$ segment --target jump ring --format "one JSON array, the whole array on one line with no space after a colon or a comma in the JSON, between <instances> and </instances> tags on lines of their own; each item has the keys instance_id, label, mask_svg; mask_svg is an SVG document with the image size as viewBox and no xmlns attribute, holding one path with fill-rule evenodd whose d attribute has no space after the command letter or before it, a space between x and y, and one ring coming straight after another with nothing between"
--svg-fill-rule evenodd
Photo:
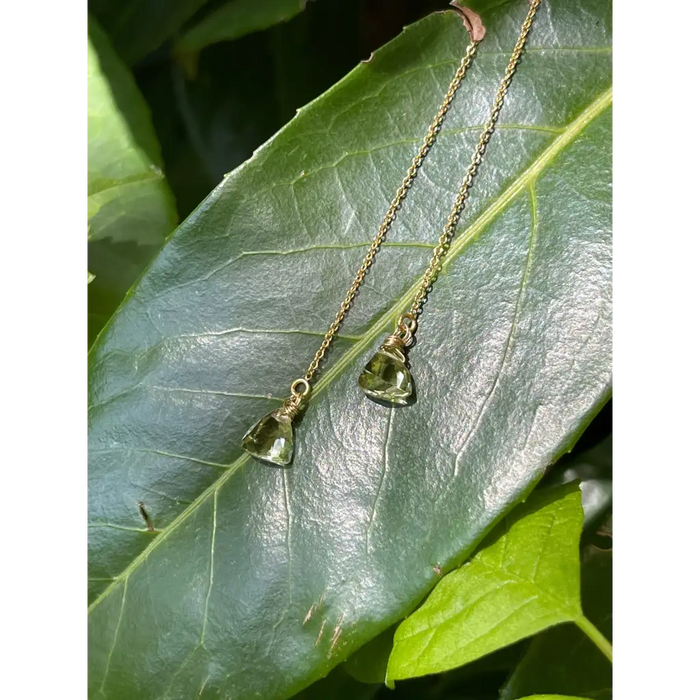
<instances>
[{"instance_id":1,"label":"jump ring","mask_svg":"<svg viewBox=\"0 0 700 700\"><path fill-rule=\"evenodd\" d=\"M417 327L417 323L415 318L413 314L409 313L403 313L399 319L399 327L406 332L412 335L415 331Z\"/></svg>"},{"instance_id":2,"label":"jump ring","mask_svg":"<svg viewBox=\"0 0 700 700\"><path fill-rule=\"evenodd\" d=\"M292 383L291 388L291 392L295 397L302 398L307 397L311 390L310 382L304 378L298 378ZM301 389L297 388L301 385Z\"/></svg>"}]
</instances>

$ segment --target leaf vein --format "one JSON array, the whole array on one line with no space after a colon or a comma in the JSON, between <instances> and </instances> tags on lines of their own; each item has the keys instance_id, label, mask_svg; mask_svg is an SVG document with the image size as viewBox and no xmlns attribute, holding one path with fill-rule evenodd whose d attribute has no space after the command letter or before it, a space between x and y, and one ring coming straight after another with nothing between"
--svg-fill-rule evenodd
<instances>
[{"instance_id":1,"label":"leaf vein","mask_svg":"<svg viewBox=\"0 0 700 700\"><path fill-rule=\"evenodd\" d=\"M100 688L100 693L104 696L104 688L109 671L112 657L116 644L123 615L128 584L128 579L125 579L124 582L122 599L118 618L115 627L115 631L112 645L108 654L105 666L105 671Z\"/></svg>"},{"instance_id":2,"label":"leaf vein","mask_svg":"<svg viewBox=\"0 0 700 700\"><path fill-rule=\"evenodd\" d=\"M204 642L207 623L209 603L213 586L214 566L214 560L216 536L217 522L218 489L215 489L213 495L212 518L212 526L210 550L210 562L209 579L203 614L203 622L200 636L199 645L205 648Z\"/></svg>"},{"instance_id":3,"label":"leaf vein","mask_svg":"<svg viewBox=\"0 0 700 700\"><path fill-rule=\"evenodd\" d=\"M523 272L516 299L513 317L507 338L503 354L497 369L491 386L460 448L455 456L454 463L453 477L457 477L459 472L459 463L479 425L485 410L492 398L498 386L508 357L511 351L521 307L523 295L531 267L533 251L537 233L536 204L534 197L534 185L530 182L530 187L533 216L530 237Z\"/></svg>"},{"instance_id":4,"label":"leaf vein","mask_svg":"<svg viewBox=\"0 0 700 700\"><path fill-rule=\"evenodd\" d=\"M394 413L394 409L390 407L388 417L387 426L384 444L383 459L383 464L379 482L375 496L372 504L369 521L366 533L365 550L368 555L369 547L370 537L376 515L377 506L382 488L388 468L389 448L389 444L391 436L392 422Z\"/></svg>"}]
</instances>

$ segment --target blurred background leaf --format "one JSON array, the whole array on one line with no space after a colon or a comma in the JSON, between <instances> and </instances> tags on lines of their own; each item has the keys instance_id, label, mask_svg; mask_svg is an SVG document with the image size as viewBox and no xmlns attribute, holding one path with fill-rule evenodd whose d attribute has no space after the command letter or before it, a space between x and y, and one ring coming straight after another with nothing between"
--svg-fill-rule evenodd
<instances>
[{"instance_id":1,"label":"blurred background leaf","mask_svg":"<svg viewBox=\"0 0 700 700\"><path fill-rule=\"evenodd\" d=\"M88 73L88 265L92 278L88 290L89 336L90 342L118 305L145 265L176 225L177 217L174 200L161 169L162 163L158 141L150 119L149 109L128 69L114 52L109 39L93 19L89 21Z\"/></svg>"},{"instance_id":2,"label":"blurred background leaf","mask_svg":"<svg viewBox=\"0 0 700 700\"><path fill-rule=\"evenodd\" d=\"M133 65L151 52L158 48L184 25L208 0L90 0L89 5L90 11L110 35L118 52L128 64Z\"/></svg>"},{"instance_id":3,"label":"blurred background leaf","mask_svg":"<svg viewBox=\"0 0 700 700\"><path fill-rule=\"evenodd\" d=\"M258 0L230 0L208 14L188 30L184 34L175 44L174 53L180 57L191 57L186 63L190 64L194 62L192 57L207 46L226 40L233 40L251 33L290 19L303 10L307 0L267 0L263 3Z\"/></svg>"},{"instance_id":4,"label":"blurred background leaf","mask_svg":"<svg viewBox=\"0 0 700 700\"><path fill-rule=\"evenodd\" d=\"M131 241L144 244L160 244L165 235L171 231L175 223L173 202L160 167L162 163L158 142L150 120L148 107L128 70L113 52L109 40L96 23L91 20L90 25L88 53L88 237L90 241L108 239L118 242Z\"/></svg>"}]
</instances>

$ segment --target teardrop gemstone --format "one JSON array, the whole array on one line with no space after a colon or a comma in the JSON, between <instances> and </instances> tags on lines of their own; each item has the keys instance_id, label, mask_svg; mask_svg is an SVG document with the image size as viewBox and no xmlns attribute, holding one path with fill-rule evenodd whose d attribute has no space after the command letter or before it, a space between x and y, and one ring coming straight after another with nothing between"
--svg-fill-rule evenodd
<instances>
[{"instance_id":1,"label":"teardrop gemstone","mask_svg":"<svg viewBox=\"0 0 700 700\"><path fill-rule=\"evenodd\" d=\"M380 403L403 406L407 405L413 394L413 381L410 373L406 365L403 353L398 349L381 347L366 365L359 378L359 385L368 397Z\"/></svg>"},{"instance_id":2,"label":"teardrop gemstone","mask_svg":"<svg viewBox=\"0 0 700 700\"><path fill-rule=\"evenodd\" d=\"M294 452L294 438L292 421L287 414L279 410L275 410L265 416L250 428L243 438L242 447L251 455L266 462L285 467L291 463Z\"/></svg>"}]
</instances>

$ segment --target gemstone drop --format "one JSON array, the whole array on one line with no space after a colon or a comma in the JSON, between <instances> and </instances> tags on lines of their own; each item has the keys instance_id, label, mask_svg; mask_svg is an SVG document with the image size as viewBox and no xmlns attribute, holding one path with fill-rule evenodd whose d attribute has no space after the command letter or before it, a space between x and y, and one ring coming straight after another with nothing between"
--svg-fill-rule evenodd
<instances>
[{"instance_id":1,"label":"gemstone drop","mask_svg":"<svg viewBox=\"0 0 700 700\"><path fill-rule=\"evenodd\" d=\"M264 417L249 429L243 438L242 443L243 448L254 457L269 463L285 467L291 463L294 451L294 441L292 421L289 416L279 410L275 410Z\"/></svg>"},{"instance_id":2,"label":"gemstone drop","mask_svg":"<svg viewBox=\"0 0 700 700\"><path fill-rule=\"evenodd\" d=\"M382 347L371 359L365 367L359 378L359 385L369 398L384 404L404 406L408 404L413 392L413 381L410 373L406 365L404 356L398 349Z\"/></svg>"}]
</instances>

